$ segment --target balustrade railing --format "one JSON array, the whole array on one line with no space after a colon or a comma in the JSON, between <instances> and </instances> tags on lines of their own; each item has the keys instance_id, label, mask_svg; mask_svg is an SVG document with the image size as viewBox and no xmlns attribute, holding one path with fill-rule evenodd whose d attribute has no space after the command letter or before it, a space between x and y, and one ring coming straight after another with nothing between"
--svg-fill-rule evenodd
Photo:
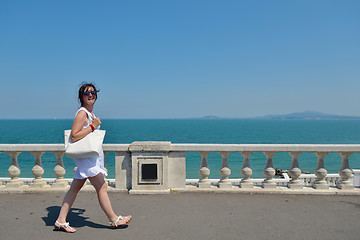
<instances>
[{"instance_id":1,"label":"balustrade railing","mask_svg":"<svg viewBox=\"0 0 360 240\"><path fill-rule=\"evenodd\" d=\"M228 167L227 162L227 158L231 152L240 152L243 157L243 165L241 172L243 177L239 184L240 188L254 188L254 182L251 178L252 172L250 165L250 156L256 152L261 152L265 154L266 158L266 162L264 168L264 180L262 180L262 188L276 188L278 184L274 181L275 171L273 164L273 158L276 153L281 152L286 152L290 154L292 158L289 173L291 177L287 184L289 189L301 189L309 184L305 181L311 181L313 189L328 189L330 185L327 178L327 173L324 157L330 153L338 153L342 158L341 166L339 166L339 174L340 180L336 181L337 188L342 189L351 189L355 188L350 179L353 175L349 165L349 157L354 153L360 152L360 145L356 144L304 144L172 144L172 151L199 152L201 157L200 174L201 178L197 186L201 187L205 179L209 188L211 181L209 180L210 170L207 166L207 157L210 152L219 152L223 157L223 163L220 172L220 176L226 176L217 183L221 189L221 182L230 177L231 171ZM311 178L305 178L306 174L304 175L299 167L299 156L305 152L313 152L318 158L315 170L315 178L313 182ZM332 175L332 179L338 178ZM224 152L226 156L224 159Z\"/></svg>"},{"instance_id":2,"label":"balustrade railing","mask_svg":"<svg viewBox=\"0 0 360 240\"><path fill-rule=\"evenodd\" d=\"M360 145L356 144L313 145L309 144L171 144L167 154L174 153L182 153L197 152L199 155L199 180L187 180L187 184L191 184L196 186L201 189L211 188L215 186L221 189L231 189L235 186L246 189L251 189L260 185L263 189L274 189L282 185L291 190L302 189L310 185L314 189L323 190L335 185L339 189L344 189L349 190L354 189L354 183L359 183L358 179L352 180L353 176L353 172L349 164L349 158L352 154L360 152ZM0 184L0 189L66 189L69 185L69 180L64 178L66 171L63 160L64 152L64 144L0 144L0 153L5 152L11 159L8 171L9 179L5 179L3 175ZM129 162L123 162L124 159L132 154L129 148L130 144L103 144L104 153L114 152L116 165L115 180L110 180L114 185L115 189L131 189L131 184L129 178L133 170ZM18 157L21 152L30 152L34 157L34 165L32 169L33 179L29 185L21 177L21 170L19 166ZM291 157L289 161L290 168L284 179L276 179L273 159L276 153L287 152ZM251 167L251 155L259 152L264 153L266 159L263 171L264 179L252 179L253 170ZM56 163L53 170L55 178L50 183L48 179L43 179L44 171L42 160L43 154L49 152L56 156ZM316 164L314 161L314 174L303 174L299 166L299 157L306 152L310 152L315 154L317 158ZM229 165L228 157L235 152L241 153L242 159L237 160L242 164L241 171L242 179L231 179L232 170ZM221 177L217 180L211 179L211 170L208 165L208 155L213 152L218 152L221 156L219 173ZM341 157L338 174L328 174L326 167L326 162L325 157L330 153L338 153ZM157 152L156 148L151 148L148 152ZM354 178L360 177L360 173L357 171ZM184 190L185 188L185 179L177 179L177 181L184 181ZM127 171L124 176L120 171ZM153 146L157 142L152 142Z\"/></svg>"}]
</instances>

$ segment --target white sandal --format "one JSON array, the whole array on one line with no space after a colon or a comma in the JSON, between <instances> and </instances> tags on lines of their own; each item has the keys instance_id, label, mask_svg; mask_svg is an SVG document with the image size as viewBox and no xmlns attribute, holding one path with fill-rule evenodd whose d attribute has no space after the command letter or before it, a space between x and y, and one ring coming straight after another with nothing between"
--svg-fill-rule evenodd
<instances>
[{"instance_id":1,"label":"white sandal","mask_svg":"<svg viewBox=\"0 0 360 240\"><path fill-rule=\"evenodd\" d=\"M57 220L54 226L55 229L58 230L63 231L69 233L73 233L77 231L69 225L69 222L61 223L60 224ZM69 228L70 231L66 230ZM57 224L58 226L55 225Z\"/></svg>"},{"instance_id":2,"label":"white sandal","mask_svg":"<svg viewBox=\"0 0 360 240\"><path fill-rule=\"evenodd\" d=\"M120 215L119 215L116 221L112 222L110 222L110 226L113 228L117 228L118 226L122 226L126 225L131 221L132 217L131 215L124 217L123 217ZM116 224L119 223L117 222L123 219L124 218L128 218L128 220L123 224L118 224L120 225Z\"/></svg>"}]
</instances>

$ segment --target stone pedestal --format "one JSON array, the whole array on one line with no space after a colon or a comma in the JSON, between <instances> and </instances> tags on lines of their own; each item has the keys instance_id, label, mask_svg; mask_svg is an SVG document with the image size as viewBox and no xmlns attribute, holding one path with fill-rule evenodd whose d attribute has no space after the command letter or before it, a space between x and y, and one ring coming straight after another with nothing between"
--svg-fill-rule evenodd
<instances>
[{"instance_id":1,"label":"stone pedestal","mask_svg":"<svg viewBox=\"0 0 360 240\"><path fill-rule=\"evenodd\" d=\"M130 194L137 194L170 193L170 190L185 189L186 179L185 170L185 153L177 152L171 152L171 142L135 142L129 145L129 149L131 156L131 180L132 178Z\"/></svg>"},{"instance_id":2,"label":"stone pedestal","mask_svg":"<svg viewBox=\"0 0 360 240\"><path fill-rule=\"evenodd\" d=\"M219 188L222 189L230 189L232 188L232 184L229 180L227 181L223 181L223 183L221 179L219 182Z\"/></svg>"},{"instance_id":3,"label":"stone pedestal","mask_svg":"<svg viewBox=\"0 0 360 240\"><path fill-rule=\"evenodd\" d=\"M252 181L250 180L241 180L240 184L240 188L249 189L254 188L254 185Z\"/></svg>"},{"instance_id":4,"label":"stone pedestal","mask_svg":"<svg viewBox=\"0 0 360 240\"><path fill-rule=\"evenodd\" d=\"M23 180L22 182L20 179L11 179L10 182L9 181L6 185L6 188L19 188L23 186L24 186Z\"/></svg>"},{"instance_id":5,"label":"stone pedestal","mask_svg":"<svg viewBox=\"0 0 360 240\"><path fill-rule=\"evenodd\" d=\"M269 180L271 179L265 179L262 183L262 187L265 189L273 189L277 188L277 186L274 180L273 179Z\"/></svg>"},{"instance_id":6,"label":"stone pedestal","mask_svg":"<svg viewBox=\"0 0 360 240\"><path fill-rule=\"evenodd\" d=\"M329 183L328 185L327 181L323 180L315 180L312 185L313 187L314 188L320 190L325 190L329 189Z\"/></svg>"},{"instance_id":7,"label":"stone pedestal","mask_svg":"<svg viewBox=\"0 0 360 240\"><path fill-rule=\"evenodd\" d=\"M205 180L200 180L198 183L198 187L201 188L211 188L211 183L209 179Z\"/></svg>"}]
</instances>

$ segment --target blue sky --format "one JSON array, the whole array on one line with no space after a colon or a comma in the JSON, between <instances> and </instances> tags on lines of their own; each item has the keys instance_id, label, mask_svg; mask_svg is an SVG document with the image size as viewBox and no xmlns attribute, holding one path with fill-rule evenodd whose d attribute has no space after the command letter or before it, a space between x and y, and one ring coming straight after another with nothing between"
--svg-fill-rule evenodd
<instances>
[{"instance_id":1,"label":"blue sky","mask_svg":"<svg viewBox=\"0 0 360 240\"><path fill-rule=\"evenodd\" d=\"M0 78L2 89L0 96L0 119L17 118L72 118L78 106L76 96L79 85L82 81L95 82L100 91L95 113L102 118L181 118L214 115L225 117L250 117L271 114L282 114L310 110L345 115L360 116L360 1L305 1L269 0L243 1L188 0L82 1L19 0L15 1L0 1Z\"/></svg>"}]
</instances>

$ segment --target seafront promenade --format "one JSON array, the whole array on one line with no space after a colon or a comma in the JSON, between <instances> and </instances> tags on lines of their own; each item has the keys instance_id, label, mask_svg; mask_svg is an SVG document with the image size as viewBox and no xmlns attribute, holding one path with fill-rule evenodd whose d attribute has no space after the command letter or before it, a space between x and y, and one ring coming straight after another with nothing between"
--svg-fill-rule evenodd
<instances>
[{"instance_id":1,"label":"seafront promenade","mask_svg":"<svg viewBox=\"0 0 360 240\"><path fill-rule=\"evenodd\" d=\"M53 225L58 214L61 203L65 193L47 193L32 194L0 194L0 235L2 240L49 239L55 240L74 239L107 239L180 240L192 239L196 240L241 239L255 240L264 239L308 239L329 240L336 239L358 240L360 235L360 201L358 196L281 195L277 194L247 194L185 193L173 193L165 195L135 195L124 193L109 193L115 212L122 214L132 214L133 218L128 227L114 230L110 229L106 218L98 204L96 193L81 192L78 196L68 217L70 224L76 228L77 232L73 234L53 231Z\"/></svg>"},{"instance_id":2,"label":"seafront promenade","mask_svg":"<svg viewBox=\"0 0 360 240\"><path fill-rule=\"evenodd\" d=\"M98 204L96 193L91 185L86 185L80 193L67 219L78 231L74 234L53 231L53 225L59 212L62 200L71 180L63 178L66 170L63 162L64 144L26 144L0 145L0 151L12 156L8 171L9 177L0 179L0 235L2 240L33 239L65 239L79 237L86 239L152 239L156 240L181 239L304 239L360 239L360 192L358 175L359 171L350 168L348 158L354 153L360 152L360 145L281 145L193 144L173 144L166 142L135 142L131 144L104 144L104 153L115 152L115 179L107 179L109 184L108 191L114 208L117 213L125 215L130 214L134 217L129 226L115 230L109 229L108 222ZM277 152L288 152L290 169L286 178L275 178L275 170L272 159ZM30 152L34 157L33 178L27 179L22 178L17 156L23 152ZM304 152L313 152L318 158L314 165L315 172L310 176L301 174L298 157ZM186 156L187 152L197 152L199 156L199 179L186 179ZM264 179L252 179L251 155L256 152L262 152L266 157L264 163ZM241 172L243 179L232 179L227 157L234 152L241 153L243 165ZM54 154L57 158L54 168L54 179L43 178L42 156L46 151ZM220 153L220 179L209 179L211 171L206 158L211 151ZM341 155L338 174L328 174L326 168L326 156L332 152Z\"/></svg>"}]
</instances>

